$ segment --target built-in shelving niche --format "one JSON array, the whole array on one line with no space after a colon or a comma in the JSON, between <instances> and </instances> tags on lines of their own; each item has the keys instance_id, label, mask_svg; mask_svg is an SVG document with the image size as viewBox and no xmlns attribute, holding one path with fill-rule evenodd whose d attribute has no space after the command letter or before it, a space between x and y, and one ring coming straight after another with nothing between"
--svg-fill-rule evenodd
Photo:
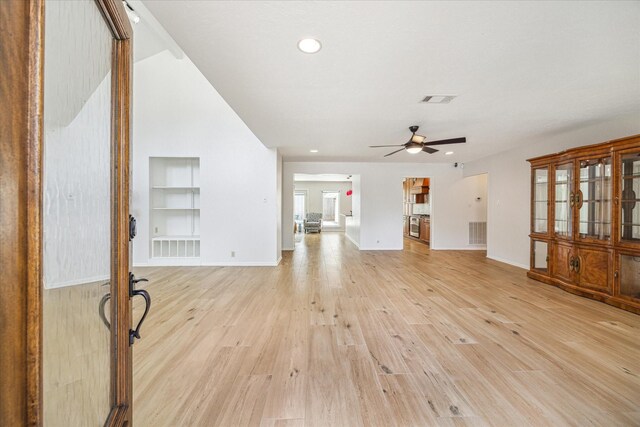
<instances>
[{"instance_id":1,"label":"built-in shelving niche","mask_svg":"<svg viewBox=\"0 0 640 427\"><path fill-rule=\"evenodd\" d=\"M151 245L150 250L152 259L183 258L200 258L200 183L199 179L200 165L200 158L150 157L150 227Z\"/></svg>"}]
</instances>

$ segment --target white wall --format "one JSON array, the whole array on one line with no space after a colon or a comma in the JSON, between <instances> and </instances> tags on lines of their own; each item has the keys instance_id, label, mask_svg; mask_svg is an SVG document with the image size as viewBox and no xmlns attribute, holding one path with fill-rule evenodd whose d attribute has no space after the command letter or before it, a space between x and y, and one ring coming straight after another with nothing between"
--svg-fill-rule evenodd
<instances>
[{"instance_id":1,"label":"white wall","mask_svg":"<svg viewBox=\"0 0 640 427\"><path fill-rule=\"evenodd\" d=\"M294 184L293 173L340 173L358 175L358 182L353 181L353 199L354 221L357 225L354 229L354 235L359 235L357 242L363 250L376 249L398 250L403 248L403 237L402 233L403 219L402 178L414 176L429 177L431 181L430 195L432 207L431 216L432 238L431 245L432 249L471 249L476 247L468 245L467 201L457 193L468 184L464 182L462 170L450 164L365 163L309 162L285 162L283 180L283 249L293 249L293 204L292 200ZM359 199L359 212L355 209Z\"/></svg>"},{"instance_id":2,"label":"white wall","mask_svg":"<svg viewBox=\"0 0 640 427\"><path fill-rule=\"evenodd\" d=\"M352 216L346 218L345 230L345 234L359 249L360 245L360 229L361 207L361 176L357 174L352 176ZM283 210L284 212L285 205L283 205Z\"/></svg>"},{"instance_id":3,"label":"white wall","mask_svg":"<svg viewBox=\"0 0 640 427\"><path fill-rule=\"evenodd\" d=\"M296 181L294 186L295 190L303 190L307 192L307 212L323 212L323 191L339 191L339 210L341 214L350 214L352 209L352 197L346 195L347 191L352 189L352 182L321 181Z\"/></svg>"},{"instance_id":4,"label":"white wall","mask_svg":"<svg viewBox=\"0 0 640 427\"><path fill-rule=\"evenodd\" d=\"M472 175L488 172L488 233L487 255L491 258L529 269L530 195L530 167L526 159L545 154L557 152L573 147L593 144L640 133L640 114L635 113L610 122L581 125L558 134L541 134L539 144L519 148L464 164L464 175Z\"/></svg>"},{"instance_id":5,"label":"white wall","mask_svg":"<svg viewBox=\"0 0 640 427\"><path fill-rule=\"evenodd\" d=\"M487 222L487 202L488 180L488 174L479 174L464 178L458 196L463 198L465 201L466 208L465 210L468 222Z\"/></svg>"},{"instance_id":6,"label":"white wall","mask_svg":"<svg viewBox=\"0 0 640 427\"><path fill-rule=\"evenodd\" d=\"M133 190L132 213L138 220L138 234L133 245L134 265L149 265L149 157L200 157L201 211L201 265L275 265L279 259L280 212L279 207L279 157L276 150L265 148L187 57L178 60L168 52L164 51L134 64L133 125Z\"/></svg>"}]
</instances>

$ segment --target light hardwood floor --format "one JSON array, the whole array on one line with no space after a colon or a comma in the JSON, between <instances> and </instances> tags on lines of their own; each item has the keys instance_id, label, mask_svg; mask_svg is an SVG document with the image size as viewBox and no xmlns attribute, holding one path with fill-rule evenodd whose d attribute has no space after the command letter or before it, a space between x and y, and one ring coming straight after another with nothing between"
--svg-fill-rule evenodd
<instances>
[{"instance_id":1,"label":"light hardwood floor","mask_svg":"<svg viewBox=\"0 0 640 427\"><path fill-rule=\"evenodd\" d=\"M640 425L640 316L527 279L524 270L486 259L481 252L431 251L422 244L407 242L405 251L359 251L339 233L307 234L294 252L286 252L280 267L139 268L135 274L148 277L154 305L134 350L134 423L139 426L339 426L362 425L390 426L523 425Z\"/></svg>"}]
</instances>

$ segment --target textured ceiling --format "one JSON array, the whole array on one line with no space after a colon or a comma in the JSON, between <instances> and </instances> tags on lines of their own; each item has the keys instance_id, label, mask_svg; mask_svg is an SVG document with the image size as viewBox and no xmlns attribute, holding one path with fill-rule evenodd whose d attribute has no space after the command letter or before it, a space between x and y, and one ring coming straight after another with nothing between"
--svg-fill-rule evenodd
<instances>
[{"instance_id":1,"label":"textured ceiling","mask_svg":"<svg viewBox=\"0 0 640 427\"><path fill-rule=\"evenodd\" d=\"M369 149L367 145L400 144L409 140L408 126L417 124L429 140L466 136L468 144L449 146L456 154L444 157L444 149L435 155L399 153L388 160L430 162L469 161L522 144L534 144L551 135L587 125L604 123L622 115L637 114L640 123L640 2L364 2L250 2L146 0L146 6L261 141L268 147L278 147L286 160L379 160L392 149ZM314 56L297 51L297 40L309 36L321 40L323 49ZM454 94L459 96L448 105L429 105L418 102L427 94Z\"/></svg>"},{"instance_id":2,"label":"textured ceiling","mask_svg":"<svg viewBox=\"0 0 640 427\"><path fill-rule=\"evenodd\" d=\"M307 174L295 173L294 176L294 181L306 181L329 182L346 182L351 181L351 175L339 174Z\"/></svg>"}]
</instances>

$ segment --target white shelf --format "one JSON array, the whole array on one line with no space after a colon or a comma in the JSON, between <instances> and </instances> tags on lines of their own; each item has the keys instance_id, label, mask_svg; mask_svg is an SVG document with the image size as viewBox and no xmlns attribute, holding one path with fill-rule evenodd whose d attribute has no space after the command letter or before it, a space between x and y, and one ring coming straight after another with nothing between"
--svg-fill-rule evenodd
<instances>
[{"instance_id":1,"label":"white shelf","mask_svg":"<svg viewBox=\"0 0 640 427\"><path fill-rule=\"evenodd\" d=\"M150 249L152 259L168 261L172 259L197 259L200 255L200 190L199 181L200 159L189 157L150 157Z\"/></svg>"},{"instance_id":2,"label":"white shelf","mask_svg":"<svg viewBox=\"0 0 640 427\"><path fill-rule=\"evenodd\" d=\"M152 189L174 190L199 190L200 188L201 187L183 186L153 186Z\"/></svg>"},{"instance_id":3,"label":"white shelf","mask_svg":"<svg viewBox=\"0 0 640 427\"><path fill-rule=\"evenodd\" d=\"M151 244L152 248L152 258L198 258L200 255L200 239L193 236L185 236L181 237L177 236L168 236L166 237L160 237L152 238Z\"/></svg>"}]
</instances>

